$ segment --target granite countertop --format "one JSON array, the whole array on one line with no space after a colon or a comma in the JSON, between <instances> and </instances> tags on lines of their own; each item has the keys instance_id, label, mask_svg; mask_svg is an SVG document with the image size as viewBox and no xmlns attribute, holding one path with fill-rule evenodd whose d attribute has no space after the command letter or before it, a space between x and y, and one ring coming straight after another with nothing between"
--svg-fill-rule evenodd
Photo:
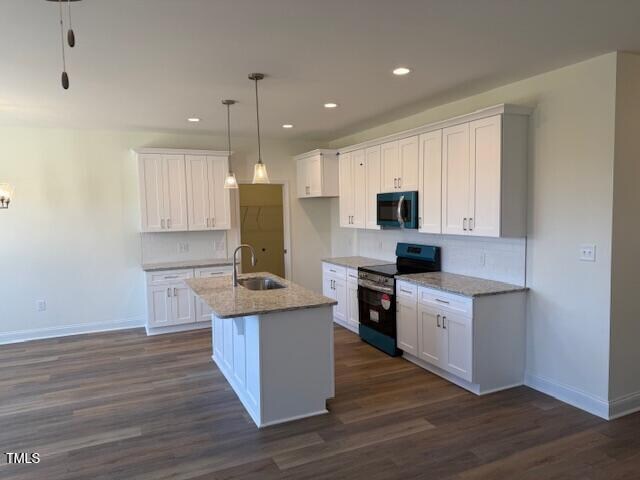
<instances>
[{"instance_id":1,"label":"granite countertop","mask_svg":"<svg viewBox=\"0 0 640 480\"><path fill-rule=\"evenodd\" d=\"M394 261L388 261L358 256L348 256L350 257L345 257L325 258L321 260L324 262L331 263L332 264L349 268L356 268L369 266L382 265L386 264L395 263Z\"/></svg>"},{"instance_id":2,"label":"granite countertop","mask_svg":"<svg viewBox=\"0 0 640 480\"><path fill-rule=\"evenodd\" d=\"M227 265L232 265L233 261L230 259L206 259L204 260L189 260L168 262L146 263L142 263L142 269L147 272L150 271L173 270L177 269L200 268Z\"/></svg>"},{"instance_id":3,"label":"granite countertop","mask_svg":"<svg viewBox=\"0 0 640 480\"><path fill-rule=\"evenodd\" d=\"M516 292L528 290L527 287L495 281L473 277L443 272L431 272L429 273L423 273L399 275L395 278L401 280L416 284L420 286L432 288L451 293L469 297L473 297Z\"/></svg>"},{"instance_id":4,"label":"granite countertop","mask_svg":"<svg viewBox=\"0 0 640 480\"><path fill-rule=\"evenodd\" d=\"M230 318L295 310L336 305L336 301L306 289L280 277L266 272L238 275L239 279L261 276L265 276L285 285L285 288L259 291L250 290L240 285L234 289L231 276L190 279L186 280L187 285L210 307L218 318Z\"/></svg>"}]
</instances>

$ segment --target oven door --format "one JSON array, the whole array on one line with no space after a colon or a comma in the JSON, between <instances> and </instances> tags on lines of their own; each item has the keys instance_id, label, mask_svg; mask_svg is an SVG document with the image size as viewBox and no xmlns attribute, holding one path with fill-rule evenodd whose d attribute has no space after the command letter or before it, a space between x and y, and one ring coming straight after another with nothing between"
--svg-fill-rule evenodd
<instances>
[{"instance_id":1,"label":"oven door","mask_svg":"<svg viewBox=\"0 0 640 480\"><path fill-rule=\"evenodd\" d=\"M395 339L396 337L396 317L395 296L392 289L374 286L363 280L359 280L358 290L359 320L360 324L368 327L382 334Z\"/></svg>"},{"instance_id":2,"label":"oven door","mask_svg":"<svg viewBox=\"0 0 640 480\"><path fill-rule=\"evenodd\" d=\"M377 224L384 228L418 228L417 216L418 206L418 192L395 192L393 193L382 193L377 195Z\"/></svg>"}]
</instances>

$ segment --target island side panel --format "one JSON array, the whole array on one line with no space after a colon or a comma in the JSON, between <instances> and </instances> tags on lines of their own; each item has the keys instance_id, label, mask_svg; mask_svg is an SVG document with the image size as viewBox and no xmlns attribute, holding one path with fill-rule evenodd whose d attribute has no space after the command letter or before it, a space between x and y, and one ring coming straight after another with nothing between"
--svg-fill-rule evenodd
<instances>
[{"instance_id":1,"label":"island side panel","mask_svg":"<svg viewBox=\"0 0 640 480\"><path fill-rule=\"evenodd\" d=\"M331 305L264 315L260 316L260 325L262 426L266 426L315 415L326 413L326 400L334 396L333 322Z\"/></svg>"}]
</instances>

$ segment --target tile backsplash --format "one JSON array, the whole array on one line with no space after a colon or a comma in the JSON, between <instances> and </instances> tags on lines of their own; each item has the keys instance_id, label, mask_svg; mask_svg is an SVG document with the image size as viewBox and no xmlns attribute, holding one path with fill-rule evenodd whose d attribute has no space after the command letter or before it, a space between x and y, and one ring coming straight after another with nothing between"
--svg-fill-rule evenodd
<instances>
[{"instance_id":1,"label":"tile backsplash","mask_svg":"<svg viewBox=\"0 0 640 480\"><path fill-rule=\"evenodd\" d=\"M526 238L476 238L425 234L404 230L384 230L380 231L339 229L333 243L333 256L350 255L360 255L395 262L395 250L397 242L404 242L440 246L442 250L442 271L506 282L521 285L525 285L526 267Z\"/></svg>"},{"instance_id":2,"label":"tile backsplash","mask_svg":"<svg viewBox=\"0 0 640 480\"><path fill-rule=\"evenodd\" d=\"M164 262L223 258L228 258L227 232L223 231L211 231L207 232L177 232L141 233L142 263Z\"/></svg>"}]
</instances>

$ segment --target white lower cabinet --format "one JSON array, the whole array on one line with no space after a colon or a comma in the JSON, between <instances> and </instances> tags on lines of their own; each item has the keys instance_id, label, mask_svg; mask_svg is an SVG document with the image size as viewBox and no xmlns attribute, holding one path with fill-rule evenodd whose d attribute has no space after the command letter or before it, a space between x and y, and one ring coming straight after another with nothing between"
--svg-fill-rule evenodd
<instances>
[{"instance_id":1,"label":"white lower cabinet","mask_svg":"<svg viewBox=\"0 0 640 480\"><path fill-rule=\"evenodd\" d=\"M223 266L189 269L147 272L147 295L148 299L147 334L167 333L179 329L205 327L210 325L211 319L211 309L204 302L197 297L185 283L185 279L212 277L223 275L231 275L232 267L227 265Z\"/></svg>"},{"instance_id":2,"label":"white lower cabinet","mask_svg":"<svg viewBox=\"0 0 640 480\"><path fill-rule=\"evenodd\" d=\"M489 296L465 297L411 284L403 281L396 281L397 324L397 342L405 358L477 394L483 394L520 385L524 382L525 341L525 292L515 292Z\"/></svg>"},{"instance_id":3,"label":"white lower cabinet","mask_svg":"<svg viewBox=\"0 0 640 480\"><path fill-rule=\"evenodd\" d=\"M358 276L357 269L352 269L323 262L323 295L335 300L339 303L333 307L333 317L335 322L357 333L359 328L358 289L357 280Z\"/></svg>"}]
</instances>

